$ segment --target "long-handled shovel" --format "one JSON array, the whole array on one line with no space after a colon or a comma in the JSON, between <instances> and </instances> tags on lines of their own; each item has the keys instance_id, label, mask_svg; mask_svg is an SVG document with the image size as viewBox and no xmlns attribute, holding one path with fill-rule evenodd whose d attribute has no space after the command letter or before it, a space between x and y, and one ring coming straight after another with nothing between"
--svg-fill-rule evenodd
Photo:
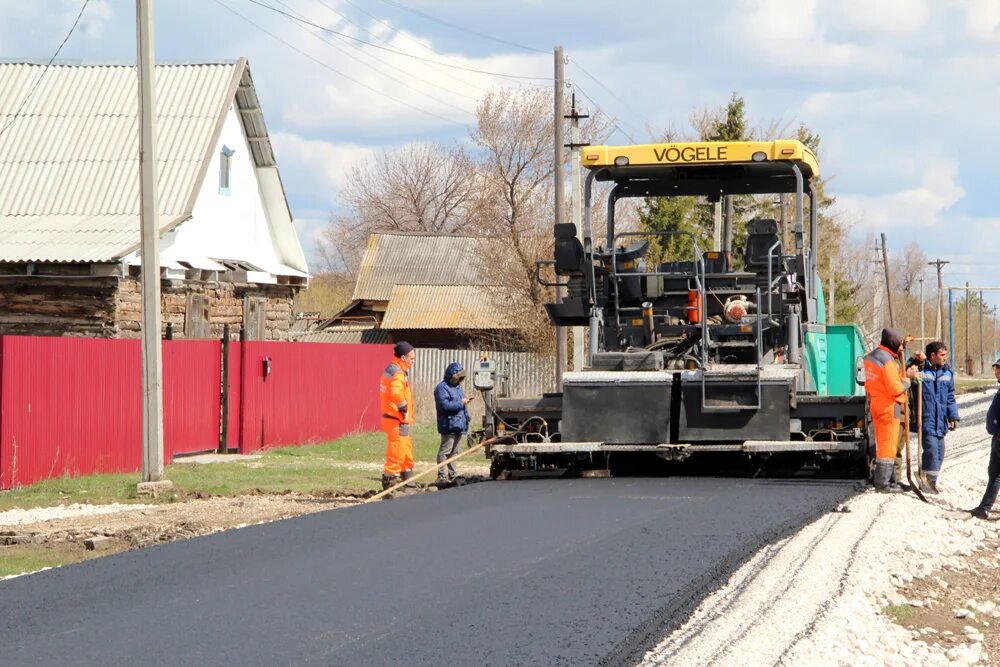
<instances>
[{"instance_id":1,"label":"long-handled shovel","mask_svg":"<svg viewBox=\"0 0 1000 667\"><path fill-rule=\"evenodd\" d=\"M924 502L929 502L914 481L912 473L912 467L910 445L911 441L909 431L909 397L907 396L904 402L904 412L905 446L906 468L907 480L915 494ZM905 361L900 354L901 380L905 375ZM922 401L918 401L918 426L920 421L919 419L922 414ZM921 436L919 434L922 429L918 428L918 440ZM918 388L918 394L922 390Z\"/></svg>"}]
</instances>

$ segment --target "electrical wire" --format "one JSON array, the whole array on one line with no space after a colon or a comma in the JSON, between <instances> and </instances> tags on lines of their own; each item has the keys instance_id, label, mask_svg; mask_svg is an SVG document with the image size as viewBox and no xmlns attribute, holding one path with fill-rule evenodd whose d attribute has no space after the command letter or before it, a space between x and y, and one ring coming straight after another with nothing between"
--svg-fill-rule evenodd
<instances>
[{"instance_id":1,"label":"electrical wire","mask_svg":"<svg viewBox=\"0 0 1000 667\"><path fill-rule=\"evenodd\" d=\"M427 58L381 45L338 31L317 24L306 19L302 19L260 0L243 0L290 18L296 21L323 31L385 51L424 62L450 68L498 77L527 80L552 81L552 77L543 77L507 74L447 63Z\"/></svg>"},{"instance_id":2,"label":"electrical wire","mask_svg":"<svg viewBox=\"0 0 1000 667\"><path fill-rule=\"evenodd\" d=\"M31 99L41 83L53 62L58 56L62 49L74 32L90 0L84 0L84 1L69 30L53 54L47 62L38 78L34 83L9 121L0 131L0 135L4 134L18 118L26 105Z\"/></svg>"},{"instance_id":3,"label":"electrical wire","mask_svg":"<svg viewBox=\"0 0 1000 667\"><path fill-rule=\"evenodd\" d=\"M355 78L338 70L327 63L315 57L266 29L257 23L230 7L220 0L213 0L219 5L272 38L304 56L324 68L370 91L423 114L451 124L469 125L465 123L460 123L402 100L362 82Z\"/></svg>"},{"instance_id":4,"label":"electrical wire","mask_svg":"<svg viewBox=\"0 0 1000 667\"><path fill-rule=\"evenodd\" d=\"M634 115L646 125L649 125L643 114L638 111L599 79L587 70L574 58L570 58L569 62L578 69L586 76L602 88Z\"/></svg>"},{"instance_id":5,"label":"electrical wire","mask_svg":"<svg viewBox=\"0 0 1000 667\"><path fill-rule=\"evenodd\" d=\"M361 59L356 55L344 49L339 45L322 36L311 31L298 22L293 23L296 27L333 48L339 52L369 68L373 71L387 78L420 95L426 96L459 112L473 116L472 112L445 101L438 96L410 85L408 82L388 73ZM453 94L460 94L416 76L410 75L403 70L389 63L375 59L382 64L388 65L408 75L414 80L440 89ZM294 9L282 0L275 0L281 5L294 12ZM368 56L366 52L359 46L351 43L352 47ZM475 100L475 98L464 96L470 99Z\"/></svg>"},{"instance_id":6,"label":"electrical wire","mask_svg":"<svg viewBox=\"0 0 1000 667\"><path fill-rule=\"evenodd\" d=\"M619 123L619 119L607 114L611 120L612 129L618 131L624 136L633 144L637 143L631 134L622 128ZM599 111L605 113L601 107L594 99L594 98L585 91L575 81L571 84L577 91ZM615 133L613 132L599 143L603 143Z\"/></svg>"},{"instance_id":7,"label":"electrical wire","mask_svg":"<svg viewBox=\"0 0 1000 667\"><path fill-rule=\"evenodd\" d=\"M418 40L412 37L405 32L394 27L390 23L367 11L350 0L342 0L347 4L351 6L374 21L384 26L390 31L411 42L434 55L454 63L455 61L444 54L440 53ZM389 39L375 33L343 13L329 5L327 0L313 0L345 21L363 31L383 44L389 44ZM485 91L485 87L456 77L452 74L448 73L454 81L467 87ZM434 65L429 65L430 68L440 73L446 73L441 68ZM479 99L461 95L470 99Z\"/></svg>"},{"instance_id":8,"label":"electrical wire","mask_svg":"<svg viewBox=\"0 0 1000 667\"><path fill-rule=\"evenodd\" d=\"M381 0L385 3L442 25L461 31L495 42L518 48L526 51L540 53L549 53L549 51L544 50L496 37L462 26L455 24L425 13L405 6L394 0Z\"/></svg>"}]
</instances>

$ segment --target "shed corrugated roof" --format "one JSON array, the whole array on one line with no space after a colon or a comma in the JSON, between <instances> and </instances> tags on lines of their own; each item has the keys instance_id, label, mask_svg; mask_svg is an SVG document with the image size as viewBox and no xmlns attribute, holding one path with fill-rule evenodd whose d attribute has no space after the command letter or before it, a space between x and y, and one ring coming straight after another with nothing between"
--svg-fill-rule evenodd
<instances>
[{"instance_id":1,"label":"shed corrugated roof","mask_svg":"<svg viewBox=\"0 0 1000 667\"><path fill-rule=\"evenodd\" d=\"M509 313L514 302L514 294L506 288L495 286L471 285L414 285L400 284L393 287L381 325L383 329L391 330L428 329L493 330L512 330L518 328Z\"/></svg>"},{"instance_id":2,"label":"shed corrugated roof","mask_svg":"<svg viewBox=\"0 0 1000 667\"><path fill-rule=\"evenodd\" d=\"M447 285L468 285L482 282L481 274L483 253L501 249L498 242L492 239L453 235L413 234L384 232L370 234L360 266L352 300L388 301L395 285L402 284Z\"/></svg>"},{"instance_id":3,"label":"shed corrugated roof","mask_svg":"<svg viewBox=\"0 0 1000 667\"><path fill-rule=\"evenodd\" d=\"M0 261L113 261L138 246L139 229L138 104L136 68L128 65L53 65L47 69L36 63L0 63L0 128L11 125L0 137ZM234 62L156 66L156 101L160 227L165 230L190 217L196 194L227 110L235 99L244 122L254 158L258 166L275 165L245 59ZM42 76L40 84L19 115L14 116L29 90Z\"/></svg>"},{"instance_id":4,"label":"shed corrugated roof","mask_svg":"<svg viewBox=\"0 0 1000 667\"><path fill-rule=\"evenodd\" d=\"M389 342L389 332L382 329L372 328L346 327L332 327L323 330L304 332L293 336L292 340L300 342L333 343L350 343L383 344Z\"/></svg>"}]
</instances>

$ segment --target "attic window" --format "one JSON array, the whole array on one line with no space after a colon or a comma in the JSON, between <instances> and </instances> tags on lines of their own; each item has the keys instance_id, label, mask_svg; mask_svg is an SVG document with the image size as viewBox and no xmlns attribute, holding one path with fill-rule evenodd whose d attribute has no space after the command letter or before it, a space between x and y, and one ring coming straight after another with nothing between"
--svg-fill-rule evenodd
<instances>
[{"instance_id":1,"label":"attic window","mask_svg":"<svg viewBox=\"0 0 1000 667\"><path fill-rule=\"evenodd\" d=\"M223 195L230 195L232 157L235 151L224 145L221 151L220 156L219 189L219 193Z\"/></svg>"}]
</instances>

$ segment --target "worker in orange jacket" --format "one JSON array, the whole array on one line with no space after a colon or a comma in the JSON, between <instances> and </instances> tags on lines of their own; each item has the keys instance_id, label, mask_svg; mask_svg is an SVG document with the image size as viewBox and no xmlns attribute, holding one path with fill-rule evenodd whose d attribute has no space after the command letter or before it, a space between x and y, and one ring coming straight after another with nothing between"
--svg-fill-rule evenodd
<instances>
[{"instance_id":1,"label":"worker in orange jacket","mask_svg":"<svg viewBox=\"0 0 1000 667\"><path fill-rule=\"evenodd\" d=\"M381 426L387 437L387 444L382 482L383 490L408 479L413 475L414 462L413 447L410 431L414 420L414 405L412 389L408 374L415 360L416 353L414 347L404 340L394 345L394 357L383 373L380 383Z\"/></svg>"},{"instance_id":2,"label":"worker in orange jacket","mask_svg":"<svg viewBox=\"0 0 1000 667\"><path fill-rule=\"evenodd\" d=\"M902 374L898 364L893 362L903 353L904 335L894 328L886 328L882 330L880 346L864 357L865 377L865 386L876 442L876 458L873 483L877 490L884 491L890 489L900 432L904 404L911 381L916 376L916 368L911 366Z\"/></svg>"}]
</instances>

